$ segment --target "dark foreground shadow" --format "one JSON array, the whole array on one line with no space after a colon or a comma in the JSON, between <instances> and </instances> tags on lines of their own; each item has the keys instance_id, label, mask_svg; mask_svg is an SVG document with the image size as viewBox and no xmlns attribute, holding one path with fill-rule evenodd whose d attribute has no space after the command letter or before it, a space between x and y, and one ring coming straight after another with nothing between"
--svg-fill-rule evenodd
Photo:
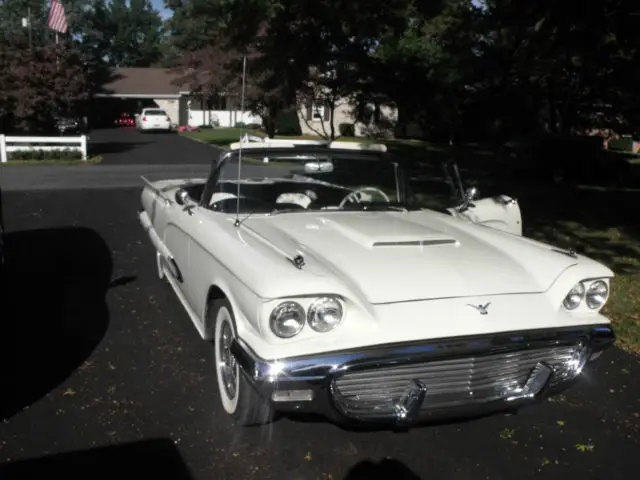
<instances>
[{"instance_id":1,"label":"dark foreground shadow","mask_svg":"<svg viewBox=\"0 0 640 480\"><path fill-rule=\"evenodd\" d=\"M70 227L4 233L6 262L3 277L0 281L0 394L0 419L8 418L40 398L63 381L84 362L101 340L107 328L108 316L105 294L111 282L112 262L109 248L100 235L91 229Z\"/></svg>"},{"instance_id":2,"label":"dark foreground shadow","mask_svg":"<svg viewBox=\"0 0 640 480\"><path fill-rule=\"evenodd\" d=\"M400 461L392 459L384 459L377 463L368 460L360 462L350 469L344 479L345 480L420 480L420 477L418 476Z\"/></svg>"},{"instance_id":3,"label":"dark foreground shadow","mask_svg":"<svg viewBox=\"0 0 640 480\"><path fill-rule=\"evenodd\" d=\"M44 478L58 478L68 480L106 480L144 478L160 480L192 480L192 476L180 453L170 439L154 439L144 441L55 455L0 465L0 477L4 480L30 480Z\"/></svg>"}]
</instances>

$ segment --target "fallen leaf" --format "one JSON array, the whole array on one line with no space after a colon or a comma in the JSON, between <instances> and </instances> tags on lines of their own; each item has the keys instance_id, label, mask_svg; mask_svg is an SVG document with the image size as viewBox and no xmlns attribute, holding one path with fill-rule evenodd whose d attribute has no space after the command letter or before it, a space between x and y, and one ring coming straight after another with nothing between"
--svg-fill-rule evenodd
<instances>
[{"instance_id":1,"label":"fallen leaf","mask_svg":"<svg viewBox=\"0 0 640 480\"><path fill-rule=\"evenodd\" d=\"M590 444L576 444L576 448L578 451L585 452L590 452L594 450L594 445Z\"/></svg>"},{"instance_id":2,"label":"fallen leaf","mask_svg":"<svg viewBox=\"0 0 640 480\"><path fill-rule=\"evenodd\" d=\"M312 459L311 453L309 452L305 455L304 460L309 461L313 460Z\"/></svg>"},{"instance_id":3,"label":"fallen leaf","mask_svg":"<svg viewBox=\"0 0 640 480\"><path fill-rule=\"evenodd\" d=\"M63 396L72 396L76 394L76 393L73 389L69 388L63 393Z\"/></svg>"}]
</instances>

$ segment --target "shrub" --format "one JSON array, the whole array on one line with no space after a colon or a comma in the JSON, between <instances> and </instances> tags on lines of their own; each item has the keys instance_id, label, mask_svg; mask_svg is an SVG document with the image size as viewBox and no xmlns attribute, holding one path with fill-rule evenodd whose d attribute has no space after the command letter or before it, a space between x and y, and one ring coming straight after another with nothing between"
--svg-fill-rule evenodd
<instances>
[{"instance_id":1,"label":"shrub","mask_svg":"<svg viewBox=\"0 0 640 480\"><path fill-rule=\"evenodd\" d=\"M298 136L302 134L300 123L296 110L292 109L280 111L276 117L275 122L275 130L278 135L293 135Z\"/></svg>"},{"instance_id":2,"label":"shrub","mask_svg":"<svg viewBox=\"0 0 640 480\"><path fill-rule=\"evenodd\" d=\"M355 137L355 129L353 124L349 123L340 123L339 126L339 132L341 136L351 137Z\"/></svg>"},{"instance_id":3,"label":"shrub","mask_svg":"<svg viewBox=\"0 0 640 480\"><path fill-rule=\"evenodd\" d=\"M81 153L77 151L71 150L48 151L40 149L33 150L22 150L8 153L8 160L72 160L81 159L82 157Z\"/></svg>"},{"instance_id":4,"label":"shrub","mask_svg":"<svg viewBox=\"0 0 640 480\"><path fill-rule=\"evenodd\" d=\"M608 149L612 150L628 152L632 152L633 148L633 137L622 137L624 138L615 139L608 141Z\"/></svg>"}]
</instances>

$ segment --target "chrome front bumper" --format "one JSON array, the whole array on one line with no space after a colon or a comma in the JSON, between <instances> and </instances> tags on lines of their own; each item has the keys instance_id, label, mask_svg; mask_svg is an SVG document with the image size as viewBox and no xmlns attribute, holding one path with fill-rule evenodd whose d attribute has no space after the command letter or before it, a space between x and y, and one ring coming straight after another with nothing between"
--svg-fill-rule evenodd
<instances>
[{"instance_id":1,"label":"chrome front bumper","mask_svg":"<svg viewBox=\"0 0 640 480\"><path fill-rule=\"evenodd\" d=\"M354 351L333 352L303 357L263 360L241 341L232 344L232 351L244 373L256 389L280 411L318 413L340 423L381 423L407 425L434 418L471 416L494 411L507 410L535 402L566 387L579 376L587 362L594 359L616 340L610 325L597 325L587 327L505 333L378 346Z\"/></svg>"}]
</instances>

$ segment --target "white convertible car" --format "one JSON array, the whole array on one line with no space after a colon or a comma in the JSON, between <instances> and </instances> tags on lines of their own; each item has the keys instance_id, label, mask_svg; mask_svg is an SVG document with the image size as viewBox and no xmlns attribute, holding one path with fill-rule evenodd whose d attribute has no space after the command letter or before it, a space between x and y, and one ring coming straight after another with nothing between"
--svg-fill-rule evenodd
<instances>
[{"instance_id":1,"label":"white convertible car","mask_svg":"<svg viewBox=\"0 0 640 480\"><path fill-rule=\"evenodd\" d=\"M269 423L276 412L315 412L341 423L410 425L437 417L456 417L516 409L566 387L616 339L609 320L599 312L608 299L612 270L582 255L523 237L518 201L507 197L477 199L473 188L463 193L459 174L454 167L457 201L442 210L425 208L418 200L429 197L429 191L412 192L406 168L382 146L342 142L268 140L252 143L244 139L214 162L209 178L145 182L139 219L156 251L158 274L169 282L202 338L212 342L219 395L223 409L242 425Z\"/></svg>"}]
</instances>

